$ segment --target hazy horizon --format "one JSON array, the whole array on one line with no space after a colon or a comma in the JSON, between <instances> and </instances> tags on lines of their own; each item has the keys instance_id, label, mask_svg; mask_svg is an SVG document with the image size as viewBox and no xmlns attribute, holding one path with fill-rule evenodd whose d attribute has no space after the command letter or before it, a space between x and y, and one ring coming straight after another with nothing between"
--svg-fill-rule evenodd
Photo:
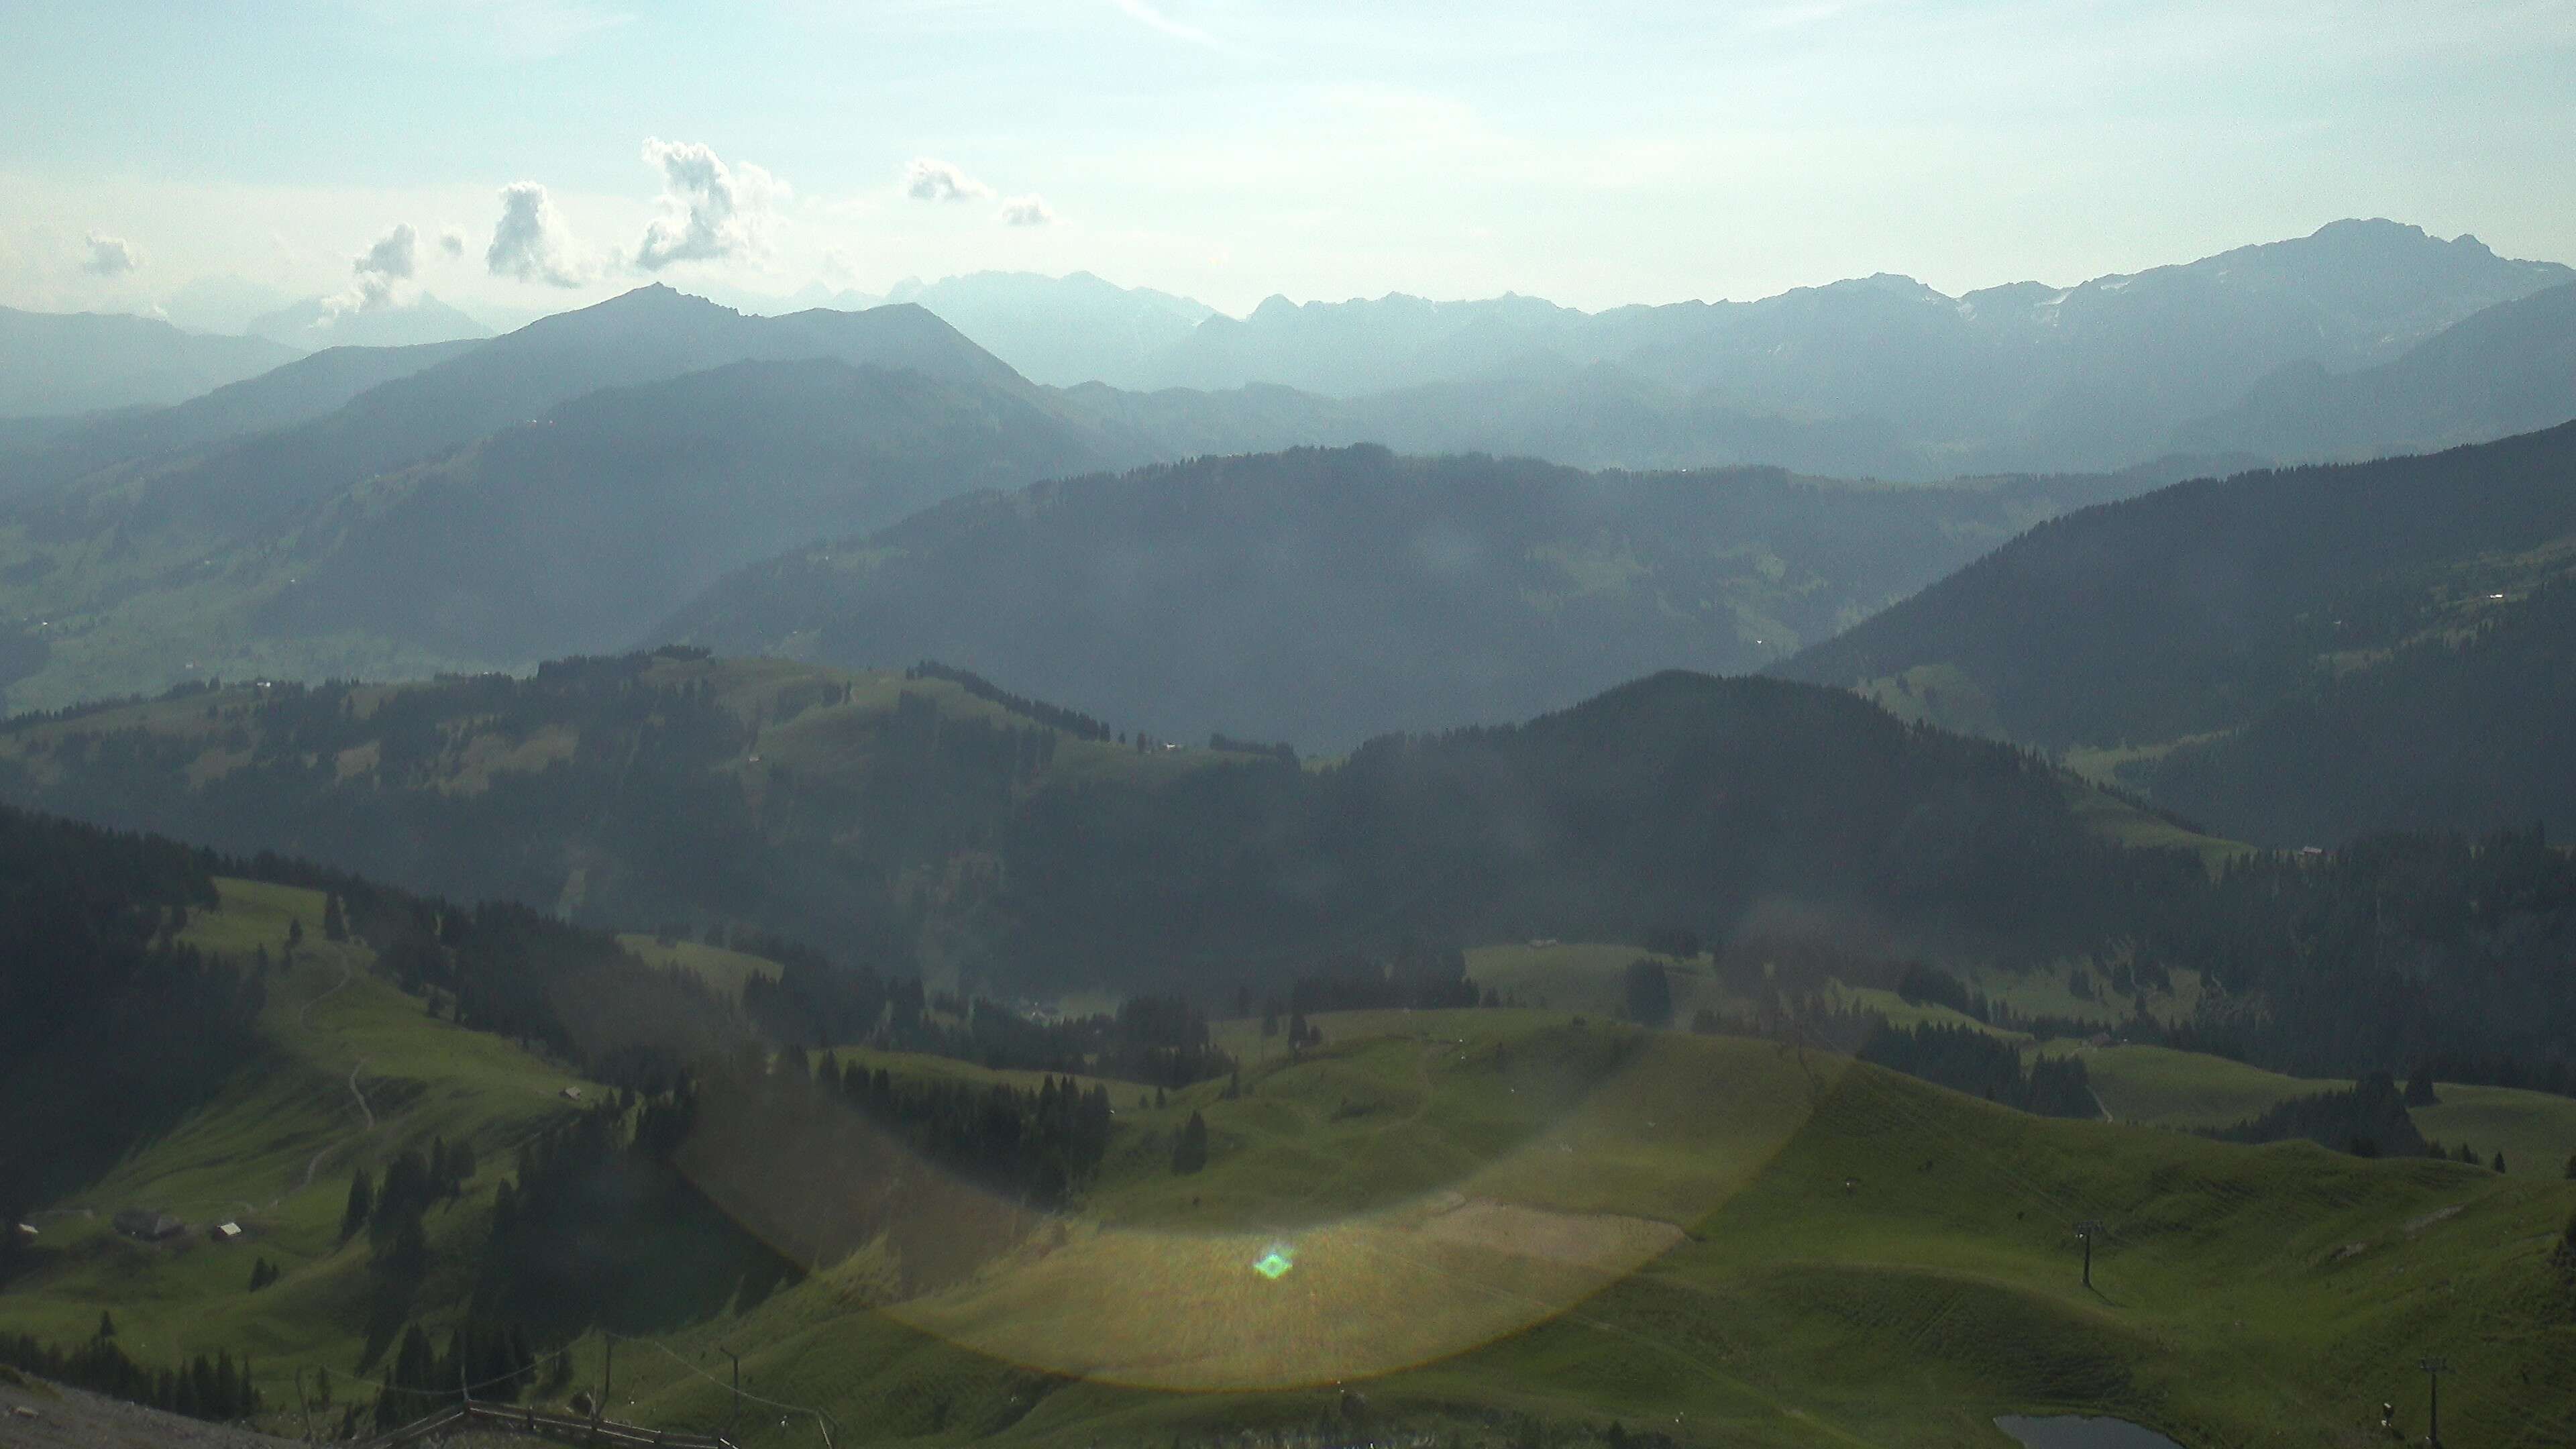
<instances>
[{"instance_id":1,"label":"hazy horizon","mask_svg":"<svg viewBox=\"0 0 2576 1449\"><path fill-rule=\"evenodd\" d=\"M2531 259L2576 259L2576 197L2551 159L2576 58L2576 6L2273 6L2269 8L1848 3L1419 11L1396 23L1340 5L1287 12L1234 0L884 6L855 16L788 4L710 20L587 0L511 6L375 3L276 9L260 26L104 5L16 21L0 111L19 146L0 170L0 303L37 310L151 311L200 278L238 278L282 299L326 295L355 310L431 292L500 328L659 280L725 301L992 271L1093 274L1244 314L1264 298L1537 296L1579 308L1757 296L1879 272L1904 273L1948 294L2025 279L2064 285L2294 236L2346 217L2385 217Z\"/></svg>"}]
</instances>

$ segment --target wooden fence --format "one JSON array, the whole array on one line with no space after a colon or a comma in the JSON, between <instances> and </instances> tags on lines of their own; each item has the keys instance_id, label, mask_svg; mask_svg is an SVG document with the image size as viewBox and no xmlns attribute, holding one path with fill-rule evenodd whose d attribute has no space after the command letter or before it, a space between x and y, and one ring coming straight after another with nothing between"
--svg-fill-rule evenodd
<instances>
[{"instance_id":1,"label":"wooden fence","mask_svg":"<svg viewBox=\"0 0 2576 1449\"><path fill-rule=\"evenodd\" d=\"M660 1449L737 1449L723 1436L662 1430L601 1419L587 1419L504 1405L474 1403L454 1406L366 1442L365 1449L400 1449L443 1433L479 1432L513 1434L571 1444L656 1446Z\"/></svg>"}]
</instances>

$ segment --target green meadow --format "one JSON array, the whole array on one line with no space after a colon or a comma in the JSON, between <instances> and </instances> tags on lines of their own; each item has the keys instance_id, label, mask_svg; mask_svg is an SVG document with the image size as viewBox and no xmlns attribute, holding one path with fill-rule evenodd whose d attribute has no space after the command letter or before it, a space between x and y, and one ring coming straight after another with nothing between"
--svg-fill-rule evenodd
<instances>
[{"instance_id":1,"label":"green meadow","mask_svg":"<svg viewBox=\"0 0 2576 1449\"><path fill-rule=\"evenodd\" d=\"M1478 979L1546 1008L1323 1014L1322 1045L1293 1053L1250 1020L1218 1024L1244 1071L1172 1093L1114 1082L1110 1156L1071 1210L983 1247L973 1271L909 1294L876 1247L762 1293L706 1293L614 1344L596 1328L567 1343L569 1391L614 1373L615 1412L650 1424L732 1428L741 1443L1211 1444L1243 1434L1434 1435L1445 1443L1566 1445L1653 1431L1686 1445L2004 1446L1991 1418L2016 1411L2118 1414L2190 1446L2357 1444L2384 1398L2420 1413L2419 1355L2446 1353L2445 1432L2454 1444L2560 1445L2576 1434L2576 1287L2554 1254L2576 1187L2537 1169L2549 1118L2521 1095L2448 1087L2424 1128L2534 1158L2507 1176L2450 1162L2356 1160L2301 1144L2238 1148L2171 1130L2315 1085L2149 1048L2087 1049L2114 1123L2034 1119L1836 1056L1751 1039L1643 1031L1612 1019L1627 948L1524 944L1475 953ZM306 942L270 980L266 1062L45 1219L41 1266L0 1301L0 1328L79 1340L113 1304L126 1349L149 1362L223 1348L252 1356L281 1429L294 1428L294 1371L331 1370L344 1403L367 1375L366 1245L338 1240L348 1171L436 1135L473 1142L482 1164L462 1199L429 1215L434 1249L472 1243L517 1142L570 1111L568 1075L515 1045L455 1028L371 973L364 951L321 943L319 896L236 883L188 929L213 950L281 954L290 917ZM103 1218L126 1204L244 1223L247 1243L150 1248L113 1237ZM842 1046L837 1056L906 1077L1035 1085L1039 1076ZM433 1271L415 1316L437 1332L470 1289ZM1193 1112L1208 1125L1209 1165L1175 1173L1170 1146ZM2074 1223L2106 1225L2087 1289ZM760 969L685 951L668 961L711 973ZM254 1256L285 1270L275 1287L246 1291ZM750 1395L737 1411L727 1351L740 1356Z\"/></svg>"}]
</instances>

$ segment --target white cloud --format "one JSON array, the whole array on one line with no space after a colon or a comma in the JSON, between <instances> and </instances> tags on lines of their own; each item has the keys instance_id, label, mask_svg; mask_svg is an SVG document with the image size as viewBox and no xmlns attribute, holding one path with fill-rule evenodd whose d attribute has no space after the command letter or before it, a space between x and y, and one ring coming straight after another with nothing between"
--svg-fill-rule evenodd
<instances>
[{"instance_id":1,"label":"white cloud","mask_svg":"<svg viewBox=\"0 0 2576 1449\"><path fill-rule=\"evenodd\" d=\"M142 253L127 240L93 230L87 233L85 240L87 255L82 264L83 270L102 277L122 276L140 268L143 262Z\"/></svg>"},{"instance_id":2,"label":"white cloud","mask_svg":"<svg viewBox=\"0 0 2576 1449\"><path fill-rule=\"evenodd\" d=\"M1055 220L1055 214L1040 197L1034 194L1005 199L998 212L998 217L1005 225L1017 227L1045 226Z\"/></svg>"},{"instance_id":3,"label":"white cloud","mask_svg":"<svg viewBox=\"0 0 2576 1449\"><path fill-rule=\"evenodd\" d=\"M325 318L348 312L373 311L394 304L398 284L412 279L417 272L417 233L406 223L396 225L352 262L352 283L346 291L324 300Z\"/></svg>"},{"instance_id":4,"label":"white cloud","mask_svg":"<svg viewBox=\"0 0 2576 1449\"><path fill-rule=\"evenodd\" d=\"M565 288L580 287L587 282L591 268L583 261L580 248L551 201L543 184L521 181L503 188L499 194L503 209L484 259L489 274Z\"/></svg>"},{"instance_id":5,"label":"white cloud","mask_svg":"<svg viewBox=\"0 0 2576 1449\"><path fill-rule=\"evenodd\" d=\"M451 261L461 259L465 251L467 239L462 229L452 226L442 230L438 240L438 247L444 258Z\"/></svg>"},{"instance_id":6,"label":"white cloud","mask_svg":"<svg viewBox=\"0 0 2576 1449\"><path fill-rule=\"evenodd\" d=\"M761 167L747 163L731 168L704 144L646 140L642 158L663 172L662 214L648 224L635 256L637 265L652 271L679 261L720 260L767 251L773 220L772 203L787 198L788 188Z\"/></svg>"},{"instance_id":7,"label":"white cloud","mask_svg":"<svg viewBox=\"0 0 2576 1449\"><path fill-rule=\"evenodd\" d=\"M913 199L938 202L958 202L990 197L994 192L988 185L967 175L954 165L928 157L916 157L908 166L906 192Z\"/></svg>"},{"instance_id":8,"label":"white cloud","mask_svg":"<svg viewBox=\"0 0 2576 1449\"><path fill-rule=\"evenodd\" d=\"M369 274L406 281L415 275L417 263L417 234L409 224L398 224L353 263L353 270L363 275Z\"/></svg>"}]
</instances>

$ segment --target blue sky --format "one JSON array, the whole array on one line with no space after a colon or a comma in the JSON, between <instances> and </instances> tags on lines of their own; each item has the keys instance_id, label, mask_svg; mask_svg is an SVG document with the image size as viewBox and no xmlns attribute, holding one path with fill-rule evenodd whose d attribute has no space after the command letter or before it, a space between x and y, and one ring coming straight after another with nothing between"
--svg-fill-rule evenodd
<instances>
[{"instance_id":1,"label":"blue sky","mask_svg":"<svg viewBox=\"0 0 2576 1449\"><path fill-rule=\"evenodd\" d=\"M878 292L898 279L990 268L1093 272L1243 311L1265 296L1538 294L1582 306L1755 295L1877 270L1902 271L1950 291L2028 277L2062 283L2308 231L2337 217L2385 215L2521 255L2575 261L2576 0L2028 4L1815 0L1752 4L1190 0L895 0L688 7L600 0L180 4L10 5L0 36L0 303L41 308L148 309L199 276L236 276L295 295L347 293L356 260L402 225L413 231L396 297L423 288L502 321L658 280L722 295L784 295L817 282ZM522 194L521 241L497 275L490 259L507 186L544 187L542 218Z\"/></svg>"}]
</instances>

